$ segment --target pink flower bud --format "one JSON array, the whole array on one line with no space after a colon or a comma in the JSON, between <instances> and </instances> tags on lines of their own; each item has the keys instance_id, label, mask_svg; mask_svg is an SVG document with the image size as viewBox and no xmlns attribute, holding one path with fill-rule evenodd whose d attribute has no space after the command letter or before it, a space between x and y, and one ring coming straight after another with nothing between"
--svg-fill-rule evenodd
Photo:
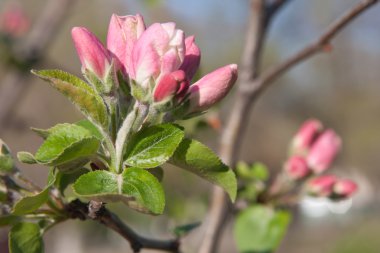
<instances>
[{"instance_id":1,"label":"pink flower bud","mask_svg":"<svg viewBox=\"0 0 380 253\"><path fill-rule=\"evenodd\" d=\"M104 80L106 73L109 68L111 64L111 57L108 51L97 38L95 35L85 28L81 27L74 27L72 30L72 37L79 57L83 68L88 70L94 73L99 79Z\"/></svg>"},{"instance_id":2,"label":"pink flower bud","mask_svg":"<svg viewBox=\"0 0 380 253\"><path fill-rule=\"evenodd\" d=\"M0 31L13 37L17 37L21 36L27 32L29 30L30 26L30 21L28 17L26 15L24 11L20 6L13 4L6 7L5 11L1 14L0 19Z\"/></svg>"},{"instance_id":3,"label":"pink flower bud","mask_svg":"<svg viewBox=\"0 0 380 253\"><path fill-rule=\"evenodd\" d=\"M164 75L160 80L156 86L153 94L154 102L163 102L161 101L172 99L175 95L177 98L177 100L183 99L184 93L185 95L189 86L189 83L186 78L185 72L182 70L177 70L177 71Z\"/></svg>"},{"instance_id":4,"label":"pink flower bud","mask_svg":"<svg viewBox=\"0 0 380 253\"><path fill-rule=\"evenodd\" d=\"M232 64L218 69L208 74L203 77L197 82L190 86L189 92L189 98L190 103L188 111L189 115L191 113L201 112L206 110L219 101L225 97L235 83L237 79L237 64Z\"/></svg>"},{"instance_id":5,"label":"pink flower bud","mask_svg":"<svg viewBox=\"0 0 380 253\"><path fill-rule=\"evenodd\" d=\"M299 156L293 156L289 158L285 165L285 171L290 178L294 180L297 180L305 178L310 172L310 168L309 170L306 160L303 157Z\"/></svg>"},{"instance_id":6,"label":"pink flower bud","mask_svg":"<svg viewBox=\"0 0 380 253\"><path fill-rule=\"evenodd\" d=\"M191 36L186 38L185 42L186 52L184 60L180 68L180 69L185 71L186 75L189 80L193 80L192 79L199 67L201 55L200 49L198 47L195 43L195 36Z\"/></svg>"},{"instance_id":7,"label":"pink flower bud","mask_svg":"<svg viewBox=\"0 0 380 253\"><path fill-rule=\"evenodd\" d=\"M310 119L303 123L303 124L293 139L291 145L291 149L292 153L297 154L306 154L322 130L322 125L320 121L314 119Z\"/></svg>"},{"instance_id":8,"label":"pink flower bud","mask_svg":"<svg viewBox=\"0 0 380 253\"><path fill-rule=\"evenodd\" d=\"M123 65L122 68L126 73L129 73L132 66L132 62L131 58L133 48L137 40L145 30L145 25L142 16L138 14L135 16L130 15L128 16L118 16L115 14L113 14L110 21L107 38L107 47L114 55L119 61Z\"/></svg>"},{"instance_id":9,"label":"pink flower bud","mask_svg":"<svg viewBox=\"0 0 380 253\"><path fill-rule=\"evenodd\" d=\"M336 176L332 175L324 175L313 179L308 182L307 187L307 192L310 194L314 196L321 197L326 197L331 195L333 191L334 184L335 184L337 180Z\"/></svg>"},{"instance_id":10,"label":"pink flower bud","mask_svg":"<svg viewBox=\"0 0 380 253\"><path fill-rule=\"evenodd\" d=\"M133 68L129 76L145 88L147 80L152 77L156 79L160 74L163 75L170 73L178 69L184 60L185 49L184 38L184 34L183 30L175 29L175 23L166 23L162 24L156 23L147 28L147 29L136 42L132 52L132 62Z\"/></svg>"},{"instance_id":11,"label":"pink flower bud","mask_svg":"<svg viewBox=\"0 0 380 253\"><path fill-rule=\"evenodd\" d=\"M350 197L357 191L358 187L356 183L351 180L345 179L340 179L342 180L338 180L334 186L334 190L333 188L334 194L335 194L339 197L344 198L348 198Z\"/></svg>"},{"instance_id":12,"label":"pink flower bud","mask_svg":"<svg viewBox=\"0 0 380 253\"><path fill-rule=\"evenodd\" d=\"M308 155L307 156L307 161L309 166L315 173L319 174L323 172L328 169L335 158L337 154L341 147L341 141L339 137L333 130L330 129L323 132L318 138L312 146Z\"/></svg>"}]
</instances>

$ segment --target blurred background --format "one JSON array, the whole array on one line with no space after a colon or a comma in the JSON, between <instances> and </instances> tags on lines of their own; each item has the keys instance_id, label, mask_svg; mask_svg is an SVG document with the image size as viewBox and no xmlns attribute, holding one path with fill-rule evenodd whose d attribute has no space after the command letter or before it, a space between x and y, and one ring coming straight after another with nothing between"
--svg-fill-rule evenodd
<instances>
[{"instance_id":1,"label":"blurred background","mask_svg":"<svg viewBox=\"0 0 380 253\"><path fill-rule=\"evenodd\" d=\"M278 252L283 253L380 253L380 196L379 192L380 174L380 70L380 6L375 6L358 18L333 40L333 52L316 56L288 72L273 85L261 98L253 111L241 153L240 158L248 162L259 161L268 165L274 173L280 169L287 154L287 147L291 137L303 121L311 117L318 118L327 126L335 129L343 138L343 149L335 165L334 173L356 179L361 189L351 202L338 206L305 199L295 210L294 218L289 231ZM24 151L35 152L42 140L30 131L29 127L47 128L60 122L75 122L81 118L80 113L61 95L45 83L29 74L29 66L36 68L57 68L80 75L80 64L73 45L70 32L73 26L86 26L105 42L109 18L114 13L121 15L140 13L144 16L146 23L173 21L189 35L196 34L196 41L202 51L201 69L203 74L223 65L240 62L249 8L249 0L148 0L142 1L126 0L60 0L69 4L62 8L62 17L47 39L29 34L45 10L59 0L0 0L0 14L15 6L22 9L28 18L14 36L15 40L10 42L17 53L16 60L9 56L9 50L3 45L0 50L0 137L11 146L13 153ZM312 41L325 29L328 24L358 1L354 0L293 0L276 17L269 33L264 55L264 68L282 60ZM173 168L166 168L164 182L167 198L165 215L157 217L142 215L115 204L114 210L124 218L126 222L142 234L158 238L169 238L174 226L203 220L207 210L211 185L194 176ZM92 222L70 221L55 227L45 236L46 252L61 253L88 253L129 252L129 245L118 235ZM217 151L219 133L215 118L220 118L222 126L228 116L233 94L216 110L205 115L204 120L214 123L214 128L194 128L199 122L192 122L193 134ZM42 186L47 176L47 168L22 165L23 172ZM222 242L219 253L236 252L230 224ZM196 229L184 242L185 253L195 252L201 235ZM6 252L7 231L3 228L0 232L0 252ZM37 44L36 51L25 51L25 43ZM20 66L18 59L27 59L28 64ZM51 15L54 20L60 15Z\"/></svg>"}]
</instances>

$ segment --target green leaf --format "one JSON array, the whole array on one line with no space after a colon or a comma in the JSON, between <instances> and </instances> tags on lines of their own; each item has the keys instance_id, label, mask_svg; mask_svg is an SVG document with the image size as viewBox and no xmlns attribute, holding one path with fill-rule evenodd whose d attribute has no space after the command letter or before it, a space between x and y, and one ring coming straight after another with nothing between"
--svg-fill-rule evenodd
<instances>
[{"instance_id":1,"label":"green leaf","mask_svg":"<svg viewBox=\"0 0 380 253\"><path fill-rule=\"evenodd\" d=\"M11 155L7 154L8 155L0 155L0 173L11 173L15 168L13 159Z\"/></svg>"},{"instance_id":2,"label":"green leaf","mask_svg":"<svg viewBox=\"0 0 380 253\"><path fill-rule=\"evenodd\" d=\"M27 164L34 164L38 163L38 160L37 162L35 158L31 153L27 152L24 152L22 151L17 153L17 157L20 162Z\"/></svg>"},{"instance_id":3,"label":"green leaf","mask_svg":"<svg viewBox=\"0 0 380 253\"><path fill-rule=\"evenodd\" d=\"M124 158L126 165L142 168L152 168L163 164L171 157L182 140L184 136L183 130L178 126L171 124L162 124L149 127L142 130L133 135L127 146Z\"/></svg>"},{"instance_id":4,"label":"green leaf","mask_svg":"<svg viewBox=\"0 0 380 253\"><path fill-rule=\"evenodd\" d=\"M20 221L20 217L15 215L0 215L0 227L9 226L7 225L12 225Z\"/></svg>"},{"instance_id":5,"label":"green leaf","mask_svg":"<svg viewBox=\"0 0 380 253\"><path fill-rule=\"evenodd\" d=\"M49 189L47 188L35 195L23 197L17 202L13 208L12 214L15 215L22 215L26 214L31 213L40 208L43 204L47 202L48 198Z\"/></svg>"},{"instance_id":6,"label":"green leaf","mask_svg":"<svg viewBox=\"0 0 380 253\"><path fill-rule=\"evenodd\" d=\"M85 82L79 78L63 71L59 70L45 70L37 71L33 70L32 73L44 80L49 82L50 84L64 95L86 116L92 119L93 121L98 123L106 129L108 128L108 117L107 108L102 98L96 92L92 87Z\"/></svg>"},{"instance_id":7,"label":"green leaf","mask_svg":"<svg viewBox=\"0 0 380 253\"><path fill-rule=\"evenodd\" d=\"M237 183L236 178L234 172L221 162L217 155L213 152L207 147L198 141L185 138L181 143L170 160L171 161L168 162L181 168L189 171L207 180L208 181L221 187L228 193L232 201L236 199Z\"/></svg>"},{"instance_id":8,"label":"green leaf","mask_svg":"<svg viewBox=\"0 0 380 253\"><path fill-rule=\"evenodd\" d=\"M82 127L70 124L65 124L66 127L62 127L52 132L49 136L36 152L35 159L38 163L53 166L57 166L78 160L82 160L94 154L98 149L100 145L100 141L92 135L89 131Z\"/></svg>"},{"instance_id":9,"label":"green leaf","mask_svg":"<svg viewBox=\"0 0 380 253\"><path fill-rule=\"evenodd\" d=\"M291 218L290 212L284 211L279 211L272 209L274 208L258 205L249 208L240 213L237 218L234 229L234 234L239 252L273 252L279 245L284 236Z\"/></svg>"},{"instance_id":10,"label":"green leaf","mask_svg":"<svg viewBox=\"0 0 380 253\"><path fill-rule=\"evenodd\" d=\"M74 124L82 127L88 130L92 135L100 140L104 139L102 134L99 130L91 121L87 120L82 120L77 122Z\"/></svg>"},{"instance_id":11,"label":"green leaf","mask_svg":"<svg viewBox=\"0 0 380 253\"><path fill-rule=\"evenodd\" d=\"M165 197L163 189L161 185L155 177L146 170L132 167L124 170L122 174L116 174L103 170L90 172L81 176L74 184L73 187L74 192L79 196L98 200L104 202L114 202L121 201L136 210L143 212L148 212L154 214L160 214L163 212L165 204Z\"/></svg>"},{"instance_id":12,"label":"green leaf","mask_svg":"<svg viewBox=\"0 0 380 253\"><path fill-rule=\"evenodd\" d=\"M197 222L189 224L188 224L175 227L173 231L174 235L177 237L182 237L186 235L196 228L200 226L201 224L201 222Z\"/></svg>"},{"instance_id":13,"label":"green leaf","mask_svg":"<svg viewBox=\"0 0 380 253\"><path fill-rule=\"evenodd\" d=\"M20 223L12 227L9 234L9 245L10 253L44 253L44 247L40 228L37 224L31 223Z\"/></svg>"},{"instance_id":14,"label":"green leaf","mask_svg":"<svg viewBox=\"0 0 380 253\"><path fill-rule=\"evenodd\" d=\"M67 187L71 184L72 184L81 176L89 172L89 170L84 168L80 168L71 173L64 173L60 171L57 174L57 179L55 183L55 185L61 193L63 195L65 195L64 192Z\"/></svg>"},{"instance_id":15,"label":"green leaf","mask_svg":"<svg viewBox=\"0 0 380 253\"><path fill-rule=\"evenodd\" d=\"M49 174L48 181L47 185L44 190L34 195L24 197L17 201L13 208L12 213L14 215L22 215L26 214L31 213L37 210L44 204L48 201L49 193L49 189L54 183L56 179L56 174L52 170Z\"/></svg>"},{"instance_id":16,"label":"green leaf","mask_svg":"<svg viewBox=\"0 0 380 253\"><path fill-rule=\"evenodd\" d=\"M62 128L66 128L68 124L66 123L62 124L58 124L48 129L31 128L31 130L44 139L47 139L50 135L56 131L61 129ZM88 130L93 136L98 138L100 140L104 139L103 138L101 133L97 127L92 123L88 120L83 120L76 122L75 125L80 126Z\"/></svg>"},{"instance_id":17,"label":"green leaf","mask_svg":"<svg viewBox=\"0 0 380 253\"><path fill-rule=\"evenodd\" d=\"M268 179L269 175L268 168L262 163L257 162L253 164L250 166L244 162L239 162L236 167L237 171L237 173L242 179L266 181Z\"/></svg>"}]
</instances>

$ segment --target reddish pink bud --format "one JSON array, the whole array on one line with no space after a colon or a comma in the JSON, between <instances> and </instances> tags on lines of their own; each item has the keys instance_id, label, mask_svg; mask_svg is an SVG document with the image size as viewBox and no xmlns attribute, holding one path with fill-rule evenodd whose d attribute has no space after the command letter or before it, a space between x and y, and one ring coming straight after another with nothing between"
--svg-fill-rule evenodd
<instances>
[{"instance_id":1,"label":"reddish pink bud","mask_svg":"<svg viewBox=\"0 0 380 253\"><path fill-rule=\"evenodd\" d=\"M182 99L184 94L186 93L189 86L189 83L186 78L185 72L181 70L177 70L177 71L164 75L160 80L156 86L153 94L154 102L161 102L165 100L171 99L175 96L179 97L176 99Z\"/></svg>"},{"instance_id":2,"label":"reddish pink bud","mask_svg":"<svg viewBox=\"0 0 380 253\"><path fill-rule=\"evenodd\" d=\"M186 52L185 56L184 61L181 66L180 69L185 71L186 75L189 80L193 80L192 79L199 67L200 62L201 54L199 47L195 44L195 36L191 36L186 38L185 42Z\"/></svg>"},{"instance_id":3,"label":"reddish pink bud","mask_svg":"<svg viewBox=\"0 0 380 253\"><path fill-rule=\"evenodd\" d=\"M237 70L237 64L232 64L218 69L208 74L192 85L190 87L189 92L189 97L190 105L187 113L193 113L205 111L213 105L218 102L226 96L235 83L238 75Z\"/></svg>"},{"instance_id":4,"label":"reddish pink bud","mask_svg":"<svg viewBox=\"0 0 380 253\"><path fill-rule=\"evenodd\" d=\"M147 28L147 29L136 42L132 52L132 63L133 67L130 74L131 78L144 87L147 81L151 77L156 78L172 72L178 70L184 59L185 50L184 35L183 30L175 29L175 23L166 23L162 24L156 23Z\"/></svg>"},{"instance_id":5,"label":"reddish pink bud","mask_svg":"<svg viewBox=\"0 0 380 253\"><path fill-rule=\"evenodd\" d=\"M303 123L303 124L295 136L292 141L291 146L292 153L299 154L306 154L309 150L313 143L316 139L322 130L322 125L320 121L314 119L310 119Z\"/></svg>"},{"instance_id":6,"label":"reddish pink bud","mask_svg":"<svg viewBox=\"0 0 380 253\"><path fill-rule=\"evenodd\" d=\"M118 16L115 14L113 14L110 21L107 38L107 46L108 50L110 50L123 66L122 67L125 72L129 73L132 66L132 61L131 57L133 48L137 40L145 30L145 25L142 16L138 14L135 16L130 15L128 16Z\"/></svg>"},{"instance_id":7,"label":"reddish pink bud","mask_svg":"<svg viewBox=\"0 0 380 253\"><path fill-rule=\"evenodd\" d=\"M340 179L342 180L338 180L334 186L334 190L333 188L334 194L335 194L339 197L344 198L348 198L350 197L357 191L358 187L356 183L351 180L345 179Z\"/></svg>"},{"instance_id":8,"label":"reddish pink bud","mask_svg":"<svg viewBox=\"0 0 380 253\"><path fill-rule=\"evenodd\" d=\"M315 173L319 174L323 172L330 167L337 154L341 147L341 141L339 137L333 130L330 129L323 132L318 138L312 146L308 155L307 156L307 161L309 166Z\"/></svg>"},{"instance_id":9,"label":"reddish pink bud","mask_svg":"<svg viewBox=\"0 0 380 253\"><path fill-rule=\"evenodd\" d=\"M324 175L313 179L308 182L307 187L307 192L313 196L324 197L330 196L332 194L334 185L335 184L337 180L336 176L332 175Z\"/></svg>"},{"instance_id":10,"label":"reddish pink bud","mask_svg":"<svg viewBox=\"0 0 380 253\"><path fill-rule=\"evenodd\" d=\"M74 27L72 30L72 37L79 57L82 64L82 68L86 69L92 72L100 79L104 79L105 75L111 64L111 58L109 52L97 38L95 35L85 28L81 27Z\"/></svg>"},{"instance_id":11,"label":"reddish pink bud","mask_svg":"<svg viewBox=\"0 0 380 253\"><path fill-rule=\"evenodd\" d=\"M7 6L4 12L0 14L0 31L13 37L17 37L21 36L26 33L29 29L30 25L30 21L23 9L19 6L15 4L14 4Z\"/></svg>"},{"instance_id":12,"label":"reddish pink bud","mask_svg":"<svg viewBox=\"0 0 380 253\"><path fill-rule=\"evenodd\" d=\"M306 160L303 157L299 156L294 156L289 158L285 165L285 171L290 178L294 180L297 180L305 178L310 172L310 168L309 170Z\"/></svg>"}]
</instances>

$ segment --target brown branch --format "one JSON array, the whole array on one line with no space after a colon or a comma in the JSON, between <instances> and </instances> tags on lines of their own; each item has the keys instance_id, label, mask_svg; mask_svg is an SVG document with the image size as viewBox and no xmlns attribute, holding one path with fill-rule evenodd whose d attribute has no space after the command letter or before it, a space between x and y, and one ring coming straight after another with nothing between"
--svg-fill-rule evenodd
<instances>
[{"instance_id":1,"label":"brown branch","mask_svg":"<svg viewBox=\"0 0 380 253\"><path fill-rule=\"evenodd\" d=\"M321 36L314 42L304 48L288 59L283 62L276 65L266 71L255 81L255 85L251 85L248 89L244 90L244 92L250 93L252 97L256 97L266 88L271 84L279 77L284 73L293 67L314 55L321 52L328 51L323 49L329 49L331 40L342 30L356 18L365 11L380 1L378 0L364 0L355 5L355 6L333 22Z\"/></svg>"},{"instance_id":2,"label":"brown branch","mask_svg":"<svg viewBox=\"0 0 380 253\"><path fill-rule=\"evenodd\" d=\"M1 104L0 109L0 128L6 126L6 121L13 112L28 89L27 81L29 77L29 69L43 60L44 53L49 45L53 40L57 32L59 27L63 22L66 17L68 12L73 4L77 0L49 0L43 12L40 17L36 22L32 29L21 45L17 46L12 53L14 58L23 65L29 67L21 69L13 69L9 71L2 82L0 89L0 100Z\"/></svg>"},{"instance_id":3,"label":"brown branch","mask_svg":"<svg viewBox=\"0 0 380 253\"><path fill-rule=\"evenodd\" d=\"M78 200L74 200L66 206L66 211L72 219L77 219L84 220L91 219L96 221L115 231L130 243L133 252L137 253L141 251L141 249L152 249L159 250L176 253L179 253L179 239L165 240L159 240L147 238L137 234L137 233L123 222L118 216L111 212L103 206L97 208L96 215L93 214L94 210L88 210L92 208L92 207Z\"/></svg>"},{"instance_id":4,"label":"brown branch","mask_svg":"<svg viewBox=\"0 0 380 253\"><path fill-rule=\"evenodd\" d=\"M221 137L220 152L221 157L224 162L233 167L236 162L243 137L252 106L259 96L273 81L291 68L317 53L323 51L329 44L332 38L354 19L370 7L377 3L379 0L363 0L335 21L316 41L282 63L278 64L261 74L259 70L260 66L261 53L263 44L268 27L275 14L288 0L274 0L272 4L264 8L264 0L251 0L252 5L246 42L242 58L242 67L240 73L240 81L234 104L229 119ZM224 192L218 187L213 188L211 207L208 214L208 218L206 232L201 245L199 253L209 253L216 252L216 248L226 220L229 214L228 200Z\"/></svg>"}]
</instances>

